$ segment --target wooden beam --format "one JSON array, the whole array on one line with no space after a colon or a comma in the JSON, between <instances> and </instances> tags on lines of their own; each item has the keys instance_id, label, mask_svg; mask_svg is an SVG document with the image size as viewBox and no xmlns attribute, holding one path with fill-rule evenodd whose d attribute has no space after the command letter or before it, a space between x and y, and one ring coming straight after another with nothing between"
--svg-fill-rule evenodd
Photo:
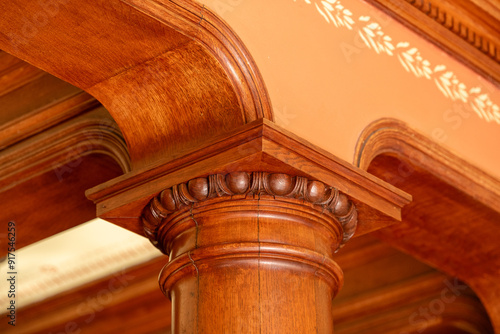
<instances>
[{"instance_id":1,"label":"wooden beam","mask_svg":"<svg viewBox=\"0 0 500 334\"><path fill-rule=\"evenodd\" d=\"M0 48L90 93L104 105L118 124L127 143L133 168L146 166L163 157L175 155L178 151L197 146L212 137L259 118L272 118L271 105L261 77L247 50L231 29L209 10L190 1L173 1L163 2L147 1L113 2L101 1L93 2L64 0L40 3L35 0L24 0L14 4L0 3L3 19L0 25Z\"/></svg>"}]
</instances>

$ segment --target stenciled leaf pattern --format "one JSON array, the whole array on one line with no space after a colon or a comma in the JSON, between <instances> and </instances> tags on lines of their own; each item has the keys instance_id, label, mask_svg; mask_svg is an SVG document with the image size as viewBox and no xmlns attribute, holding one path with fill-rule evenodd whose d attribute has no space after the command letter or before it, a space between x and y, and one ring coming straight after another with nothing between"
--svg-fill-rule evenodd
<instances>
[{"instance_id":1,"label":"stenciled leaf pattern","mask_svg":"<svg viewBox=\"0 0 500 334\"><path fill-rule=\"evenodd\" d=\"M274 111L275 118L282 124L287 125L289 125L292 119L294 119L298 116L296 114L288 111L287 106L284 106L281 110L277 108Z\"/></svg>"},{"instance_id":2,"label":"stenciled leaf pattern","mask_svg":"<svg viewBox=\"0 0 500 334\"><path fill-rule=\"evenodd\" d=\"M349 29L352 29L352 25L356 22L352 18L352 13L347 9L343 6L339 0L323 0L319 2L315 2L315 6L318 11L323 17L327 23L333 23L337 27L344 26ZM306 0L306 3L310 3L310 1Z\"/></svg>"},{"instance_id":3,"label":"stenciled leaf pattern","mask_svg":"<svg viewBox=\"0 0 500 334\"><path fill-rule=\"evenodd\" d=\"M407 71L414 74L417 77L424 77L430 79L432 74L431 65L429 61L422 58L420 53L417 48L410 48L408 42L401 42L396 45L398 51L397 56L400 62L405 69Z\"/></svg>"},{"instance_id":4,"label":"stenciled leaf pattern","mask_svg":"<svg viewBox=\"0 0 500 334\"><path fill-rule=\"evenodd\" d=\"M467 89L465 85L459 81L454 73L450 71L446 71L446 67L443 65L437 65L434 70L434 80L436 84L442 93L447 97L453 100L460 100L466 104L468 99L468 94Z\"/></svg>"},{"instance_id":5,"label":"stenciled leaf pattern","mask_svg":"<svg viewBox=\"0 0 500 334\"><path fill-rule=\"evenodd\" d=\"M409 42L400 42L394 47L391 37L385 34L379 24L371 20L370 16L360 16L357 22L352 19L353 14L341 4L340 0L303 0L308 4L314 3L317 10L327 23L332 23L337 27L345 27L351 30L360 22L361 28L356 29L359 35L368 48L373 50L378 54L384 53L390 56L396 54L399 61L406 71L413 74L418 78L433 79L438 89L442 92L444 96L454 101L461 101L466 104L470 105L480 118L490 122L493 120L500 124L500 109L498 105L493 102L487 93L482 93L480 87L474 87L468 91L466 85L457 78L456 74L449 70L443 65L436 65L433 70L431 64L428 60L423 58L418 49L410 46Z\"/></svg>"},{"instance_id":6,"label":"stenciled leaf pattern","mask_svg":"<svg viewBox=\"0 0 500 334\"><path fill-rule=\"evenodd\" d=\"M470 106L476 113L480 118L490 122L494 120L500 125L500 109L497 105L493 103L488 94L482 93L481 88L475 87L470 89L469 93L470 99Z\"/></svg>"},{"instance_id":7,"label":"stenciled leaf pattern","mask_svg":"<svg viewBox=\"0 0 500 334\"><path fill-rule=\"evenodd\" d=\"M358 31L359 34L363 41L367 46L368 48L372 48L377 54L383 53L384 52L392 56L393 54L394 47L392 43L392 39L388 36L384 34L379 24L374 22L369 22L370 18L366 16L359 17L359 21L368 23Z\"/></svg>"}]
</instances>

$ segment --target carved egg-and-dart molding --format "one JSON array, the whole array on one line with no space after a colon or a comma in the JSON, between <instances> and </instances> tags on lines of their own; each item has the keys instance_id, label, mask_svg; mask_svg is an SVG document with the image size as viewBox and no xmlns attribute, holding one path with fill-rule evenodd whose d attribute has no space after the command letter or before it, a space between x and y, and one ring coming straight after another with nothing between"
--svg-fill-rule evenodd
<instances>
[{"instance_id":1,"label":"carved egg-and-dart molding","mask_svg":"<svg viewBox=\"0 0 500 334\"><path fill-rule=\"evenodd\" d=\"M219 197L229 197L237 195L249 196L272 195L275 199L286 198L301 199L312 204L317 205L333 214L342 226L343 232L343 237L341 245L345 244L354 234L357 224L357 212L354 204L342 193L335 188L327 185L322 182L308 179L304 177L278 173L256 172L235 172L227 174L216 174L193 179L187 182L176 185L162 191L158 196L154 197L144 209L142 219L145 234L156 247L158 245L157 232L162 222L171 214L177 211L188 208L197 203Z\"/></svg>"}]
</instances>

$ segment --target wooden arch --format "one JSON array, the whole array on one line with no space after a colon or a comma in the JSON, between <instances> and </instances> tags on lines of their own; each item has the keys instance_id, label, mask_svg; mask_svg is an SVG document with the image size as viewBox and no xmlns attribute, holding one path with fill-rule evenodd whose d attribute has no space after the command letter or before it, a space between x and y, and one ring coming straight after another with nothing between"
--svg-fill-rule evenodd
<instances>
[{"instance_id":1,"label":"wooden arch","mask_svg":"<svg viewBox=\"0 0 500 334\"><path fill-rule=\"evenodd\" d=\"M0 48L90 93L104 105L118 124L127 144L133 168L145 166L161 157L174 156L216 135L260 118L272 119L271 105L261 76L248 52L240 40L226 24L206 8L191 1L127 1L115 2L101 1L85 2L28 0L18 4L3 2L0 6L3 18L0 25Z\"/></svg>"},{"instance_id":2,"label":"wooden arch","mask_svg":"<svg viewBox=\"0 0 500 334\"><path fill-rule=\"evenodd\" d=\"M97 203L99 215L131 229L141 227L143 208L170 189L189 187L190 182L209 192L181 192L181 200L196 203L201 211L206 198L216 210L220 205L235 206L232 197L257 212L262 197L272 210L268 212L269 242L289 243L289 249L309 248L303 254L312 254L309 269L322 266L326 257L316 257L317 243L302 243L309 224L305 216L323 213L322 204L347 203L344 214L357 212L360 221L357 233L364 234L393 223L400 217L401 209L411 201L410 193L416 200L403 210L404 223L379 231L378 235L389 243L450 274L458 276L474 288L488 309L496 330L500 329L499 307L500 289L491 285L498 276L499 258L493 237L498 234L500 192L498 182L397 122L385 121L373 125L364 132L357 151L359 169L290 134L264 119L272 120L271 105L262 78L243 44L227 25L207 9L187 0L124 0L120 2L55 0L25 0L22 4L0 3L4 19L0 23L0 48L92 94L107 108L121 130L100 127L95 136L106 137L97 145L90 134L100 122L80 122L68 114L73 123L64 125L65 136L55 145L50 146L53 160L59 162L61 146L89 141L88 150L65 158L73 159L90 153L113 157L118 166L105 175L82 164L80 173L74 172L64 187L54 181L56 174L39 187L49 194L57 190L59 199L69 193L82 195L73 202L84 203L83 192L89 184L77 184L80 175L96 174L95 185L128 171L125 176L104 184L87 193ZM94 205L78 212L69 207L70 217L59 205L52 203L51 215L39 219L52 222L53 216L70 220L94 215ZM37 192L24 203L20 203L32 189L29 185L4 195L12 198L9 207L32 208L40 196ZM282 314L286 324L292 326L297 318L293 312L305 309L302 301L307 299L313 305L312 294L303 290L288 314L278 307L273 314ZM235 171L250 178L258 191L250 191L247 182L242 192L222 187ZM329 298L324 298L326 302L304 318L325 317L324 323L331 327ZM244 241L259 244L261 230L254 231L254 221L243 215L234 219L259 238ZM295 211L296 230L275 217L278 212ZM283 264L283 250L269 247L268 257L277 265ZM189 249L187 266L197 261L198 227L196 222L193 254ZM226 230L215 229L217 236L229 236L231 244L238 245L242 241L238 233L227 235ZM269 181L277 176L292 181L282 183L294 189L285 191ZM289 282L270 270L267 282ZM298 288L282 288L283 296L291 296ZM236 293L228 293L222 300L229 303L236 299ZM250 283L261 293L261 276ZM337 228L331 239L351 232ZM209 229L213 227L209 217L201 215ZM317 295L325 297L328 289L322 286ZM314 322L305 320L296 323L314 327ZM278 239L288 230L292 232L287 240ZM300 202L303 198L315 200L305 206ZM254 248L245 255L262 255ZM210 303L203 310L217 313ZM191 194L202 197L203 201L192 201ZM381 181L369 173L387 180L396 187ZM193 214L183 206L180 214ZM101 108L99 117L110 116ZM315 283L316 271L308 279ZM302 332L300 326L288 332ZM17 171L20 164L11 166L12 171ZM241 277L228 280L227 286ZM47 237L60 229L47 232ZM329 240L322 248L329 249ZM212 280L219 283L217 274ZM274 325L271 318L266 325ZM273 332L280 332L281 324Z\"/></svg>"},{"instance_id":3,"label":"wooden arch","mask_svg":"<svg viewBox=\"0 0 500 334\"><path fill-rule=\"evenodd\" d=\"M412 195L413 201L402 210L402 223L374 232L383 240L428 264L462 280L472 287L485 305L496 331L500 330L500 286L496 283L500 274L500 250L496 239L500 230L500 185L499 181L451 153L401 122L393 119L382 119L371 124L364 130L358 141L355 158L355 164L370 173L388 182Z\"/></svg>"}]
</instances>

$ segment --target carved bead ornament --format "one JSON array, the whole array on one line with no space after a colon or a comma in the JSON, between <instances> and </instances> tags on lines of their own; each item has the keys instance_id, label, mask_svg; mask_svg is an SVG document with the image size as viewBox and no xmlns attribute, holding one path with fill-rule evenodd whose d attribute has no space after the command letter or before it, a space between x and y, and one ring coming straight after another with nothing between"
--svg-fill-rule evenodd
<instances>
[{"instance_id":1,"label":"carved bead ornament","mask_svg":"<svg viewBox=\"0 0 500 334\"><path fill-rule=\"evenodd\" d=\"M145 233L155 246L158 244L157 239L158 229L164 219L174 212L191 206L196 203L218 197L229 197L237 195L255 196L266 195L287 198L301 199L315 205L321 206L323 210L331 212L339 221L343 229L343 235L342 246L350 239L356 230L357 222L357 212L353 203L335 188L329 186L319 181L309 180L304 177L278 173L256 172L249 173L245 172L235 172L224 175L218 174L193 179L187 182L176 185L163 191L157 196L152 199L143 212L142 220Z\"/></svg>"}]
</instances>

